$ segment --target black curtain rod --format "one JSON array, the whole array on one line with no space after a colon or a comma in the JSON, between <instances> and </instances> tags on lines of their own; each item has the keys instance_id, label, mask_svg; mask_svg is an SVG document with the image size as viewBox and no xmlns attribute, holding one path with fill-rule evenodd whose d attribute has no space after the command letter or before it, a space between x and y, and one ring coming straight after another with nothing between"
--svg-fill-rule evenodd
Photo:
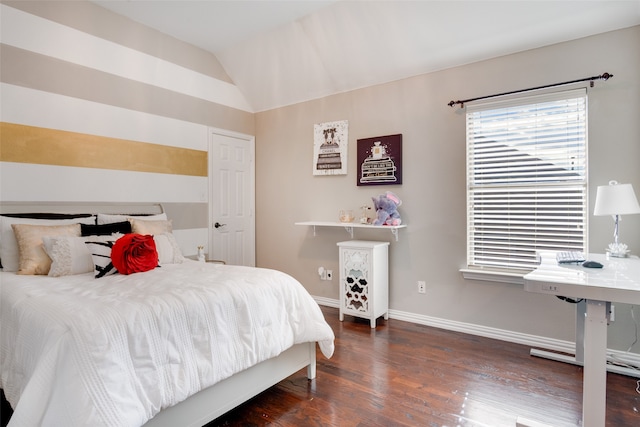
<instances>
[{"instance_id":1,"label":"black curtain rod","mask_svg":"<svg viewBox=\"0 0 640 427\"><path fill-rule=\"evenodd\" d=\"M601 75L590 77L569 81L525 89L518 90L497 94L479 97L463 100L454 101L450 101L447 105L452 107L458 103L462 108L465 103L473 101L507 95L524 92L542 89L546 88L559 86L566 85L579 82L590 81L590 87L594 87L594 80L607 80L614 75L606 72Z\"/></svg>"}]
</instances>

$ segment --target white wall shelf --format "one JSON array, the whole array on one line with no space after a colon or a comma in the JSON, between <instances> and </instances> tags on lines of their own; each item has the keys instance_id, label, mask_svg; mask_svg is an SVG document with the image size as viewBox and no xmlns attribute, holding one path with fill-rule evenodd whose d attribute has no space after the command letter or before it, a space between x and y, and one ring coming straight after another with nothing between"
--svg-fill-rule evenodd
<instances>
[{"instance_id":1,"label":"white wall shelf","mask_svg":"<svg viewBox=\"0 0 640 427\"><path fill-rule=\"evenodd\" d=\"M407 225L403 224L396 226L389 226L387 225L379 226L368 224L335 222L325 221L307 221L305 222L296 222L295 225L308 226L312 226L314 236L316 236L316 227L343 227L350 235L353 240L354 234L354 229L359 228L381 230L389 230L398 242L398 230L407 227Z\"/></svg>"}]
</instances>

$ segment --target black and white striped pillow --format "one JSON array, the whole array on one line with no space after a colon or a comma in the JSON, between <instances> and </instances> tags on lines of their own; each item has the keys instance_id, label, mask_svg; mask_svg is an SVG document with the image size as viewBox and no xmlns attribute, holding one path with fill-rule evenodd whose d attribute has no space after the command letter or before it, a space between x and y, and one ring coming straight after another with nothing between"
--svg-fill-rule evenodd
<instances>
[{"instance_id":1,"label":"black and white striped pillow","mask_svg":"<svg viewBox=\"0 0 640 427\"><path fill-rule=\"evenodd\" d=\"M108 241L96 241L94 242L90 241L84 242L88 247L93 259L94 267L94 274L95 278L99 278L118 273L117 269L113 265L111 257L111 253L115 240L110 240Z\"/></svg>"}]
</instances>

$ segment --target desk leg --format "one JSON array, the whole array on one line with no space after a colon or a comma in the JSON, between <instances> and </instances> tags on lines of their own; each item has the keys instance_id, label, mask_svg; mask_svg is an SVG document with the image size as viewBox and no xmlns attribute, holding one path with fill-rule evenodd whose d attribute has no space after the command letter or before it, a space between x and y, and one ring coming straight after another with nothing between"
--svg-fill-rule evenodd
<instances>
[{"instance_id":1,"label":"desk leg","mask_svg":"<svg viewBox=\"0 0 640 427\"><path fill-rule=\"evenodd\" d=\"M587 300L586 307L584 343L583 402L583 427L604 427L605 423L606 403L606 375L607 371L606 364L607 336L607 303L602 301Z\"/></svg>"},{"instance_id":2,"label":"desk leg","mask_svg":"<svg viewBox=\"0 0 640 427\"><path fill-rule=\"evenodd\" d=\"M584 364L584 334L585 328L586 310L587 304L586 300L582 299L581 301L576 304L576 331L575 360L577 364L582 365Z\"/></svg>"}]
</instances>

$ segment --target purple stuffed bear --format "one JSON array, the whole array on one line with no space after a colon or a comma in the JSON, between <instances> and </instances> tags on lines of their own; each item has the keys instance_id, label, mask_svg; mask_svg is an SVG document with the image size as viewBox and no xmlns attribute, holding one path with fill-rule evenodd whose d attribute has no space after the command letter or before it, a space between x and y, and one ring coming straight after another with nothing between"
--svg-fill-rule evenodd
<instances>
[{"instance_id":1,"label":"purple stuffed bear","mask_svg":"<svg viewBox=\"0 0 640 427\"><path fill-rule=\"evenodd\" d=\"M398 196L388 190L386 193L372 198L374 205L374 209L376 210L377 218L373 221L373 225L391 225L396 226L401 224L401 217L397 210L397 209L402 203Z\"/></svg>"}]
</instances>

